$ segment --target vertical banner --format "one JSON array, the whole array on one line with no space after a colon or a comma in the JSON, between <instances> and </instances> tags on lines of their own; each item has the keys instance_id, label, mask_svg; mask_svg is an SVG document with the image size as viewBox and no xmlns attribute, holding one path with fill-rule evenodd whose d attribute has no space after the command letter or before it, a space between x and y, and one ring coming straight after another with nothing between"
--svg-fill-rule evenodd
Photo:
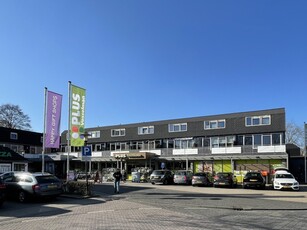
<instances>
[{"instance_id":1,"label":"vertical banner","mask_svg":"<svg viewBox=\"0 0 307 230\"><path fill-rule=\"evenodd\" d=\"M71 86L71 100L70 107L71 105L70 112L70 134L71 146L83 146L84 144L84 138L83 138L85 130L85 89L72 85Z\"/></svg>"},{"instance_id":2,"label":"vertical banner","mask_svg":"<svg viewBox=\"0 0 307 230\"><path fill-rule=\"evenodd\" d=\"M62 99L62 95L49 91L47 93L47 101L46 122L46 128L45 147L48 148L59 148L60 144L60 129L61 111Z\"/></svg>"}]
</instances>

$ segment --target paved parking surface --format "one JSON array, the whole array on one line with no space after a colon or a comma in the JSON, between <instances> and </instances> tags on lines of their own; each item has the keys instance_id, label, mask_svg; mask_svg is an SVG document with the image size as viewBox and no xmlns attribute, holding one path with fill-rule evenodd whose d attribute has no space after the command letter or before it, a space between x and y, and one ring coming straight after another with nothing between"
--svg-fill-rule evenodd
<instances>
[{"instance_id":1,"label":"paved parking surface","mask_svg":"<svg viewBox=\"0 0 307 230\"><path fill-rule=\"evenodd\" d=\"M135 183L130 182L121 185L124 186L146 188L157 188L165 190L170 190L174 191L181 192L187 197L191 193L192 198L199 197L207 200L207 205L212 208L216 207L225 208L251 209L255 210L257 209L266 210L275 209L300 210L307 210L307 186L302 184L300 191L283 191L273 190L268 188L264 190L254 189L247 189L237 188L233 189L225 188L201 187L196 187L181 185L152 185L149 183ZM267 201L265 200L270 200L269 206ZM240 198L240 202L236 201ZM222 203L217 201L222 200Z\"/></svg>"},{"instance_id":2,"label":"paved parking surface","mask_svg":"<svg viewBox=\"0 0 307 230\"><path fill-rule=\"evenodd\" d=\"M96 229L180 229L274 229L307 229L307 204L306 199L307 191L303 189L297 192L262 190L225 189L221 188L202 188L187 186L162 186L147 184L128 183L121 185L121 194L113 194L113 183L96 184L94 189L99 196L88 199L78 199L66 197L61 197L53 202L20 204L16 202L8 202L0 210L0 225L3 230L20 229L24 230L31 229L71 229L75 230Z\"/></svg>"}]
</instances>

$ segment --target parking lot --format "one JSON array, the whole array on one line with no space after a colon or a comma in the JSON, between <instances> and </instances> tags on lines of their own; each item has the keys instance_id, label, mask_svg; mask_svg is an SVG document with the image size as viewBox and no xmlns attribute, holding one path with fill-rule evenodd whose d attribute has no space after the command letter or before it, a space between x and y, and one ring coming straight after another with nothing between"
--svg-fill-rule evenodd
<instances>
[{"instance_id":1,"label":"parking lot","mask_svg":"<svg viewBox=\"0 0 307 230\"><path fill-rule=\"evenodd\" d=\"M307 209L307 185L301 185L299 191L285 191L273 190L271 186L267 186L265 190L259 189L244 189L240 187L236 188L230 188L198 187L194 187L187 185L153 185L149 183L140 183L126 182L125 184L121 184L123 191L124 189L123 195L128 195L125 192L125 186L133 187L143 189L147 189L158 188L158 189L175 191L183 193L187 195L192 194L198 194L204 197L204 196L214 198L222 197L239 198L246 198L245 207L241 208L250 209L255 206L259 209ZM287 206L283 205L282 207L279 202L275 202L276 205L267 206L265 202L257 202L257 200L265 200L286 202ZM212 202L212 206L218 205L220 207L227 206L227 203L220 203ZM230 207L236 206L241 207L243 203L239 204L235 204L235 202L230 203ZM112 182L107 182L103 183L112 186Z\"/></svg>"},{"instance_id":2,"label":"parking lot","mask_svg":"<svg viewBox=\"0 0 307 230\"><path fill-rule=\"evenodd\" d=\"M58 229L64 226L68 229L292 229L304 229L307 209L307 190L304 184L300 191L282 191L234 188L194 187L187 185L153 185L149 183L141 183L127 182L121 184L120 194L114 194L113 182L95 183L93 188L96 196L89 198L62 196L55 201L33 202L21 204L15 201L7 201L0 211L0 225L6 229Z\"/></svg>"}]
</instances>

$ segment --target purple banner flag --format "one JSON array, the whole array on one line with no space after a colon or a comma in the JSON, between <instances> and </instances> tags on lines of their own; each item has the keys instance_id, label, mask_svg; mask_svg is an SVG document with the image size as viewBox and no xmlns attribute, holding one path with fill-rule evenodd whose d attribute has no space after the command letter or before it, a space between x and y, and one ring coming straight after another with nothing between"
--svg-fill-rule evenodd
<instances>
[{"instance_id":1,"label":"purple banner flag","mask_svg":"<svg viewBox=\"0 0 307 230\"><path fill-rule=\"evenodd\" d=\"M60 127L61 111L62 99L62 95L49 91L48 90L47 96L47 100L46 121L46 126L45 147L48 148L59 148L60 142Z\"/></svg>"}]
</instances>

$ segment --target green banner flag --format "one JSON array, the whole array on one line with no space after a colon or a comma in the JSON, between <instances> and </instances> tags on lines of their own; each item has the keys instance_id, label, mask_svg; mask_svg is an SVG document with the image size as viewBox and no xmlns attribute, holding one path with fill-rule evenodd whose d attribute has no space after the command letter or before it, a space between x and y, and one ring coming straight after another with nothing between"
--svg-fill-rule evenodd
<instances>
[{"instance_id":1,"label":"green banner flag","mask_svg":"<svg viewBox=\"0 0 307 230\"><path fill-rule=\"evenodd\" d=\"M71 126L70 134L71 146L83 146L84 144L85 121L85 89L72 85L71 86L71 98L70 119L70 128Z\"/></svg>"}]
</instances>

